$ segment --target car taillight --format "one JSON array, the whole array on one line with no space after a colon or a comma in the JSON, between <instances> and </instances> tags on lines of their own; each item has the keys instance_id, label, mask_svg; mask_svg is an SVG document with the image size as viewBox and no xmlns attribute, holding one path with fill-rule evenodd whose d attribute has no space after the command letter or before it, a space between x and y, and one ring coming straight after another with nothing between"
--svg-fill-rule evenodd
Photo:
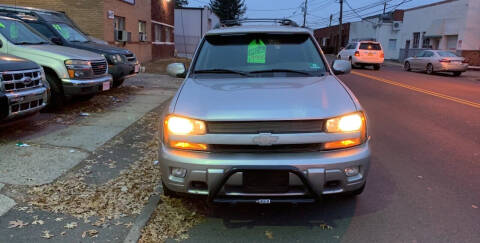
<instances>
[{"instance_id":1,"label":"car taillight","mask_svg":"<svg viewBox=\"0 0 480 243\"><path fill-rule=\"evenodd\" d=\"M384 58L384 53L382 51L380 54L380 58Z\"/></svg>"},{"instance_id":2,"label":"car taillight","mask_svg":"<svg viewBox=\"0 0 480 243\"><path fill-rule=\"evenodd\" d=\"M355 56L360 56L360 55L359 51L355 51L355 55L354 53Z\"/></svg>"},{"instance_id":3,"label":"car taillight","mask_svg":"<svg viewBox=\"0 0 480 243\"><path fill-rule=\"evenodd\" d=\"M462 63L468 64L468 61L467 60L463 60Z\"/></svg>"},{"instance_id":4,"label":"car taillight","mask_svg":"<svg viewBox=\"0 0 480 243\"><path fill-rule=\"evenodd\" d=\"M441 62L450 63L451 61L447 59L440 59L439 62Z\"/></svg>"}]
</instances>

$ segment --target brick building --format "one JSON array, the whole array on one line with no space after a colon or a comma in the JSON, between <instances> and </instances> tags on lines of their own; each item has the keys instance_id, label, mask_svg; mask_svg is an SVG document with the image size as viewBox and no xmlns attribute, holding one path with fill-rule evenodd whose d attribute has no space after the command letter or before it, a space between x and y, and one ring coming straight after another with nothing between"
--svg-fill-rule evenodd
<instances>
[{"instance_id":1,"label":"brick building","mask_svg":"<svg viewBox=\"0 0 480 243\"><path fill-rule=\"evenodd\" d=\"M134 52L140 62L147 62L153 59L173 56L174 50L174 0L0 0L0 3L14 5L46 9L65 12L76 24L82 31L96 38L102 39L110 44L126 48Z\"/></svg>"},{"instance_id":2,"label":"brick building","mask_svg":"<svg viewBox=\"0 0 480 243\"><path fill-rule=\"evenodd\" d=\"M342 42L339 46L339 25L338 25L317 29L314 30L314 35L317 40L321 46L323 51L328 54L333 53L338 53L339 49L338 48L344 47L348 43L349 37L350 27L350 23L343 23L342 26Z\"/></svg>"}]
</instances>

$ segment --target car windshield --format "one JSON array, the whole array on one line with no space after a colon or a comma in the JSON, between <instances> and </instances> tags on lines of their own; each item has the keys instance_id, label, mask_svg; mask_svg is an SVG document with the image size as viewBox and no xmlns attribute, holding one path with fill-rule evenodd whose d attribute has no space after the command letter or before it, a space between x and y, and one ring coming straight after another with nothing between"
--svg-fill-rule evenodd
<instances>
[{"instance_id":1,"label":"car windshield","mask_svg":"<svg viewBox=\"0 0 480 243\"><path fill-rule=\"evenodd\" d=\"M0 22L0 33L11 42L15 44L21 45L32 44L46 44L51 43L37 32L30 27L23 23L15 20L1 19Z\"/></svg>"},{"instance_id":2,"label":"car windshield","mask_svg":"<svg viewBox=\"0 0 480 243\"><path fill-rule=\"evenodd\" d=\"M458 56L451 52L445 51L441 51L437 52L439 56L444 57L458 57Z\"/></svg>"},{"instance_id":3,"label":"car windshield","mask_svg":"<svg viewBox=\"0 0 480 243\"><path fill-rule=\"evenodd\" d=\"M380 44L372 43L361 43L359 49L364 50L381 50L381 48Z\"/></svg>"},{"instance_id":4,"label":"car windshield","mask_svg":"<svg viewBox=\"0 0 480 243\"><path fill-rule=\"evenodd\" d=\"M231 75L244 76L321 76L326 72L326 68L319 52L308 34L243 34L239 35L217 35L207 36L201 48L192 73L227 73Z\"/></svg>"},{"instance_id":5,"label":"car windshield","mask_svg":"<svg viewBox=\"0 0 480 243\"><path fill-rule=\"evenodd\" d=\"M66 40L72 42L88 42L89 40L85 35L73 27L67 24L63 23L56 23L51 26Z\"/></svg>"}]
</instances>

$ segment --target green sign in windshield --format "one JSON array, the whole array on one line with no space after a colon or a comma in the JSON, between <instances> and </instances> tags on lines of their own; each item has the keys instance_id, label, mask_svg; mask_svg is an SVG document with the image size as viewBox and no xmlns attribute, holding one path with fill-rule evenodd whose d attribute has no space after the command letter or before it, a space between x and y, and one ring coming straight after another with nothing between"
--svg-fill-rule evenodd
<instances>
[{"instance_id":1,"label":"green sign in windshield","mask_svg":"<svg viewBox=\"0 0 480 243\"><path fill-rule=\"evenodd\" d=\"M54 24L52 25L62 36L62 37L68 40L70 38L70 34L68 30L63 29L59 24Z\"/></svg>"},{"instance_id":2,"label":"green sign in windshield","mask_svg":"<svg viewBox=\"0 0 480 243\"><path fill-rule=\"evenodd\" d=\"M247 63L256 64L265 64L266 62L266 46L262 40L252 40L248 46L248 48Z\"/></svg>"}]
</instances>

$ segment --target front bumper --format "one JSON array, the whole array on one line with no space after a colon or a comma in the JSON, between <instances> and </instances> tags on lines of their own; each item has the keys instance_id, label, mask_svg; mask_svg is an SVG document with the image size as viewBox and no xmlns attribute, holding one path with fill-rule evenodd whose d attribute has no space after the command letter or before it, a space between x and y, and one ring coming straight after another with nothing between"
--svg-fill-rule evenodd
<instances>
[{"instance_id":1,"label":"front bumper","mask_svg":"<svg viewBox=\"0 0 480 243\"><path fill-rule=\"evenodd\" d=\"M64 94L67 96L77 96L94 94L105 90L104 84L108 83L108 89L110 89L113 81L112 76L109 74L98 78L82 80L68 79L62 79Z\"/></svg>"},{"instance_id":2,"label":"front bumper","mask_svg":"<svg viewBox=\"0 0 480 243\"><path fill-rule=\"evenodd\" d=\"M206 153L175 150L162 146L160 153L160 164L164 183L167 188L176 192L209 196L210 201L217 202L240 202L245 201L257 202L266 198L269 202L282 201L298 202L298 200L316 200L323 195L353 191L362 187L365 183L369 168L370 155L369 142L362 145L344 150L302 153L276 153L266 154L260 153L252 154L230 153ZM262 170L266 171L279 170L289 171L289 187L296 188L283 193L246 193L242 191L243 181L243 172L249 170ZM183 168L187 170L187 174L183 179L171 175L171 168ZM348 178L344 172L346 167L360 167L360 174Z\"/></svg>"},{"instance_id":3,"label":"front bumper","mask_svg":"<svg viewBox=\"0 0 480 243\"><path fill-rule=\"evenodd\" d=\"M23 91L14 92L10 93L0 94L0 120L10 120L16 118L30 115L35 113L41 110L46 106L47 98L47 89L44 87L37 88Z\"/></svg>"},{"instance_id":4,"label":"front bumper","mask_svg":"<svg viewBox=\"0 0 480 243\"><path fill-rule=\"evenodd\" d=\"M121 81L138 74L140 65L137 63L123 63L121 64L109 65L109 72L112 76L114 81Z\"/></svg>"}]
</instances>

